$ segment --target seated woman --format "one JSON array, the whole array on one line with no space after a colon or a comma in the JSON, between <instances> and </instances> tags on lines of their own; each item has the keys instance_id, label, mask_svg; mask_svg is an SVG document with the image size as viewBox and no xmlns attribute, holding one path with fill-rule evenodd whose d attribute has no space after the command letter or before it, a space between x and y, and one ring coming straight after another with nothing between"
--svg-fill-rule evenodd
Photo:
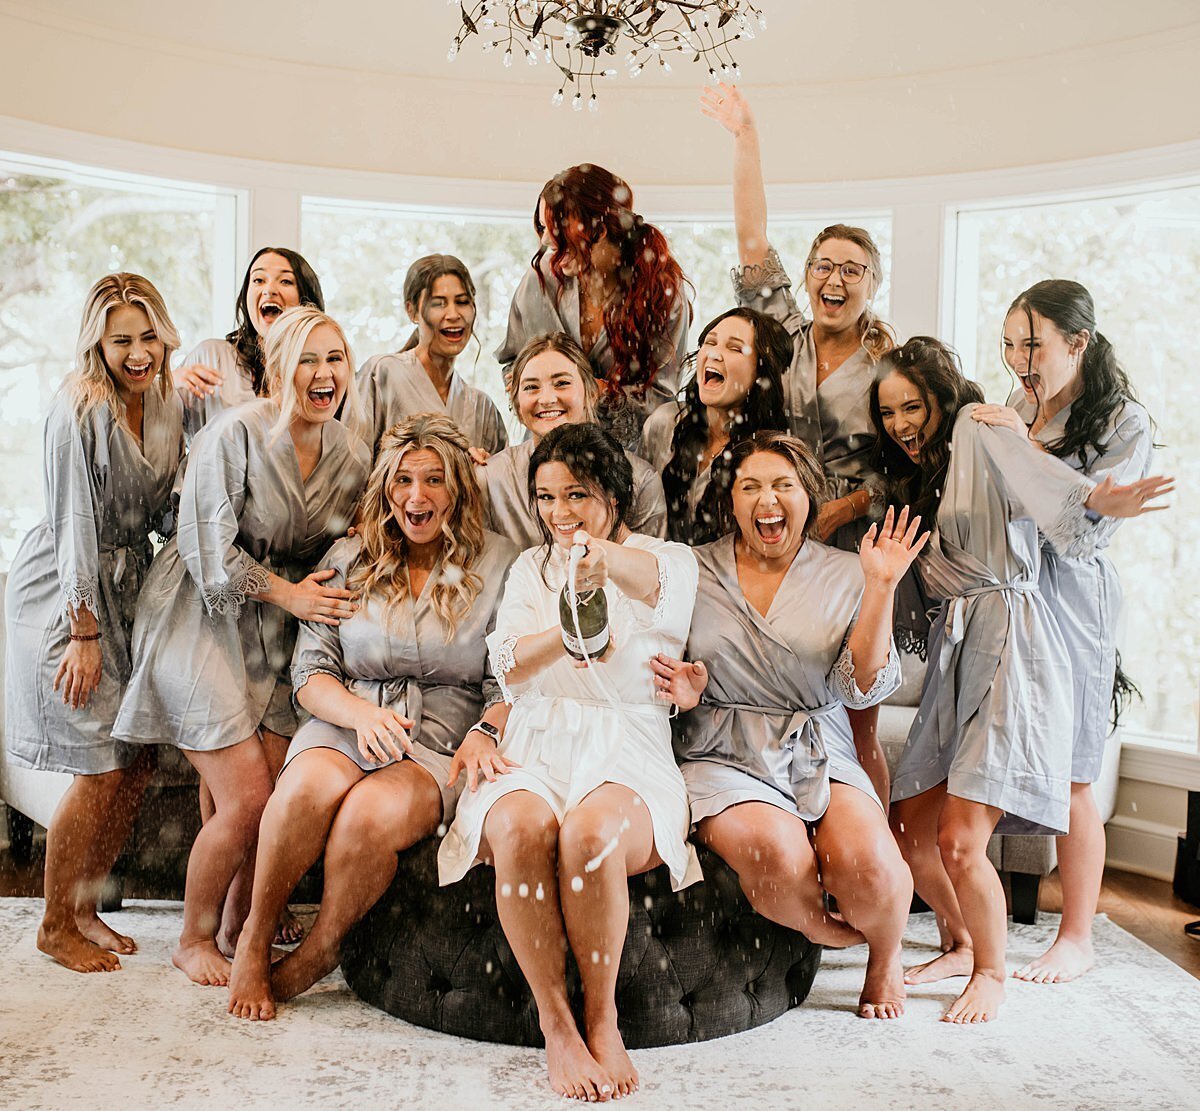
<instances>
[{"instance_id":1,"label":"seated woman","mask_svg":"<svg viewBox=\"0 0 1200 1111\"><path fill-rule=\"evenodd\" d=\"M654 410L643 429L642 452L654 469L662 473L668 511L668 535L674 540L698 546L721 536L720 507L729 489L731 476L725 456L728 448L760 431L782 429L786 423L782 379L792 357L792 340L780 322L752 308L733 308L715 318L703 329L696 357L695 374L684 391L682 402L669 402Z\"/></svg>"},{"instance_id":2,"label":"seated woman","mask_svg":"<svg viewBox=\"0 0 1200 1111\"><path fill-rule=\"evenodd\" d=\"M529 497L529 458L544 435L560 425L594 422L600 391L583 351L568 334L560 332L536 337L524 346L513 364L508 385L510 406L528 431L528 439L508 447L489 458L477 475L484 493L486 526L512 540L521 549L541 544L542 540L536 511ZM666 535L666 508L660 475L643 459L626 450L633 477L633 493L627 522L630 531L662 538Z\"/></svg>"},{"instance_id":3,"label":"seated woman","mask_svg":"<svg viewBox=\"0 0 1200 1111\"><path fill-rule=\"evenodd\" d=\"M407 312L415 327L402 351L366 359L356 378L365 413L365 428L374 455L385 432L401 421L419 413L441 413L453 419L473 447L489 454L500 450L508 442L503 420L494 402L481 390L465 382L455 371L455 361L471 341L476 317L475 285L465 264L456 256L435 253L414 261L407 273L402 291Z\"/></svg>"},{"instance_id":4,"label":"seated woman","mask_svg":"<svg viewBox=\"0 0 1200 1111\"><path fill-rule=\"evenodd\" d=\"M473 788L479 768L489 780L506 768L493 737L506 712L487 671L486 634L492 626L504 581L517 550L506 539L484 530L467 440L448 417L420 413L385 434L361 506L357 536L336 542L320 566L334 572L329 585L352 590L361 603L356 615L336 626L307 622L299 630L292 669L297 701L313 715L294 736L283 771L262 818L251 911L239 943L230 983L229 1012L244 1018L273 1019L276 1002L299 994L338 965L341 939L386 891L396 871L398 854L452 820L460 770L468 768ZM304 943L269 971L273 927L289 893L325 848L324 887L319 915ZM485 692L495 703L484 712Z\"/></svg>"},{"instance_id":5,"label":"seated woman","mask_svg":"<svg viewBox=\"0 0 1200 1111\"><path fill-rule=\"evenodd\" d=\"M870 952L858 1013L865 1018L899 1018L905 996L900 948L912 892L912 880L888 828L885 810L855 752L846 708L877 705L900 684L899 660L891 640L893 590L925 542L905 510L868 530L856 557L809 538L825 488L817 461L800 440L782 433L764 433L739 442L732 451L733 485L725 500L735 531L695 551L701 573L688 652L690 664L661 655L652 662L661 696L689 712L679 718L677 745L699 839L735 868L748 899L758 912L825 945L844 946L865 938ZM826 915L823 892L834 895L845 922Z\"/></svg>"},{"instance_id":6,"label":"seated woman","mask_svg":"<svg viewBox=\"0 0 1200 1111\"><path fill-rule=\"evenodd\" d=\"M355 415L351 354L341 327L322 312L303 306L287 310L271 328L266 351L269 396L227 410L209 423L193 441L179 498L177 535L156 556L139 597L132 639L133 672L113 730L117 738L139 744L171 744L181 749L211 790L216 810L196 837L189 857L182 930L174 961L195 983L227 984L230 953L240 932L250 893L248 870L239 879L245 898L230 886L245 863L251 869L259 819L297 723L285 677L299 619L334 625L355 612L349 592L327 584L334 571L312 572L322 552L345 531L369 470L368 452L357 435L335 416L344 402Z\"/></svg>"},{"instance_id":7,"label":"seated woman","mask_svg":"<svg viewBox=\"0 0 1200 1111\"><path fill-rule=\"evenodd\" d=\"M1038 586L1041 537L1067 558L1086 558L1111 530L1103 518L1137 516L1152 508L1146 501L1171 490L1171 482L1155 476L1121 486L1110 475L1098 484L1032 444L1027 434L975 420L979 390L963 377L954 353L934 338L914 337L888 356L885 373L872 389L871 406L884 454L882 466L898 494L936 528L918 564L926 591L941 604L929 636L929 661L921 702L895 775L891 818L920 895L937 912L947 953L907 974L909 984L969 974L967 987L943 1017L949 1022L970 1023L995 1019L1004 997L1006 922L1001 879L986 857L987 842L1003 818L1002 833L1062 833L1068 828L1073 714L1071 660L1057 621Z\"/></svg>"},{"instance_id":8,"label":"seated woman","mask_svg":"<svg viewBox=\"0 0 1200 1111\"><path fill-rule=\"evenodd\" d=\"M560 426L545 435L531 458L529 487L538 507L544 544L521 554L513 566L489 644L496 678L512 709L499 754L519 766L461 800L457 816L439 851L440 882L455 882L480 860L495 865L499 920L536 1001L552 1086L561 1095L591 1101L634 1092L639 1079L619 1034L614 990L628 921L628 877L666 863L676 889L701 878L695 852L687 843L687 792L671 752L667 707L656 701L649 658L659 652L680 655L688 633L696 587L696 560L687 547L631 533L626 523L632 489L630 464L617 441L594 424ZM576 663L565 648L559 608L573 544L587 550L574 579L579 591L605 591L612 640L602 659ZM564 962L567 943L575 954L584 985L584 1044L568 1001Z\"/></svg>"}]
</instances>

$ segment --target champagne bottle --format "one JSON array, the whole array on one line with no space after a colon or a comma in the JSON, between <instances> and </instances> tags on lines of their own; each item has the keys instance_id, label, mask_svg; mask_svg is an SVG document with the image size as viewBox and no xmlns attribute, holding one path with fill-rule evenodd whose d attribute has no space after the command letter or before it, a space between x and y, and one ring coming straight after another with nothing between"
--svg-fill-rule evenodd
<instances>
[{"instance_id":1,"label":"champagne bottle","mask_svg":"<svg viewBox=\"0 0 1200 1111\"><path fill-rule=\"evenodd\" d=\"M572 605L569 580L560 593L559 610L562 639L568 654L576 660L583 660L587 656L594 660L601 658L610 646L610 636L607 600L603 589L576 593L577 608ZM583 637L582 642L576 631L575 615L577 611L578 628Z\"/></svg>"}]
</instances>

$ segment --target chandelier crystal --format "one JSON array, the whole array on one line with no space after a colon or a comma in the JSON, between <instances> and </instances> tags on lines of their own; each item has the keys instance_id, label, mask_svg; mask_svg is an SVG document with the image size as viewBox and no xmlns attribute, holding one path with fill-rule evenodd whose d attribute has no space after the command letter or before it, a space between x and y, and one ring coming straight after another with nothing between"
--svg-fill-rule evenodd
<instances>
[{"instance_id":1,"label":"chandelier crystal","mask_svg":"<svg viewBox=\"0 0 1200 1111\"><path fill-rule=\"evenodd\" d=\"M750 0L487 0L446 0L461 11L461 24L447 55L452 62L471 36L478 36L483 53L501 50L505 68L522 59L529 65L548 64L560 79L551 103L561 106L569 95L574 109L598 109L596 82L617 77L616 54L622 38L630 43L623 59L629 77L635 78L651 66L670 73L671 57L707 65L709 83L740 77L740 70L730 50L735 41L754 38L757 30L766 29L766 17Z\"/></svg>"}]
</instances>

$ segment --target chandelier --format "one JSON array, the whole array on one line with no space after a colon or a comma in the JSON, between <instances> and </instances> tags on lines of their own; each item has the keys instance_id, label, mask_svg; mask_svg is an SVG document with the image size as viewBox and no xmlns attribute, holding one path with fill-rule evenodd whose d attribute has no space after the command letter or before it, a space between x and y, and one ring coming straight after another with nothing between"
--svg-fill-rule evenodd
<instances>
[{"instance_id":1,"label":"chandelier","mask_svg":"<svg viewBox=\"0 0 1200 1111\"><path fill-rule=\"evenodd\" d=\"M710 83L740 76L740 70L729 49L736 40L755 38L756 29L766 29L766 18L750 0L473 0L446 0L461 9L461 24L447 55L452 62L471 35L479 36L483 53L501 50L506 68L521 58L530 66L546 63L557 72L558 86L551 103L563 105L570 85L572 108L582 110L586 94L588 109L597 111L596 83L616 78L615 56L622 38L630 42L624 60L629 78L637 78L648 66L671 72L670 56L707 64Z\"/></svg>"}]
</instances>

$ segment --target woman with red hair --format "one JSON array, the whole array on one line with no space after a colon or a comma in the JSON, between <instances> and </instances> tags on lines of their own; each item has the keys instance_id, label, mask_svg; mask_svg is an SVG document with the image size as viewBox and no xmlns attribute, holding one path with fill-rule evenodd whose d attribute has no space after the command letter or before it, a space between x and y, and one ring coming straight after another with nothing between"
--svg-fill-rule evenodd
<instances>
[{"instance_id":1,"label":"woman with red hair","mask_svg":"<svg viewBox=\"0 0 1200 1111\"><path fill-rule=\"evenodd\" d=\"M662 232L632 210L632 190L621 178L598 166L585 164L564 170L549 181L539 195L533 221L541 243L511 303L507 336L495 355L506 371L527 341L544 333L567 332L588 355L601 388L600 422L630 451L638 451L642 424L649 413L676 392L687 343L691 312L685 292L687 281Z\"/></svg>"}]
</instances>

